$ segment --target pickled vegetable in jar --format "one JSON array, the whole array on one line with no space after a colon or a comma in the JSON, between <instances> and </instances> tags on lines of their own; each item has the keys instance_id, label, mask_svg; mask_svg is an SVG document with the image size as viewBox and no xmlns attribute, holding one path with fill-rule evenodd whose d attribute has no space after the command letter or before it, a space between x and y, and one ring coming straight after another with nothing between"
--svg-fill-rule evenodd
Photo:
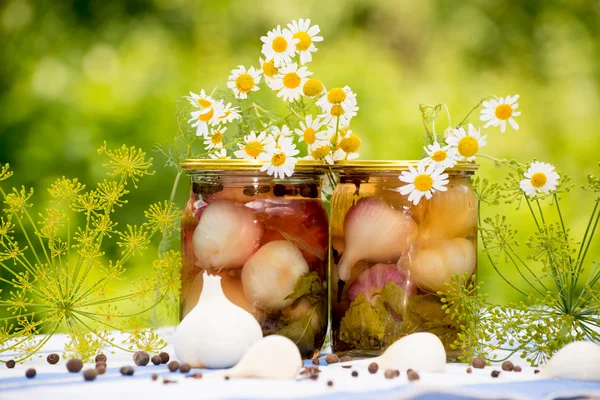
<instances>
[{"instance_id":1,"label":"pickled vegetable in jar","mask_svg":"<svg viewBox=\"0 0 600 400\"><path fill-rule=\"evenodd\" d=\"M298 161L293 177L277 179L259 171L263 163L252 160L187 160L181 165L191 177L191 192L182 217L182 241L183 253L181 305L181 319L196 305L203 287L203 271L220 276L224 294L231 302L253 315L261 325L264 335L277 334L286 336L297 344L303 356L310 358L319 352L325 338L328 319L327 300L329 218L321 200L320 189L326 166L318 161Z\"/></svg>"},{"instance_id":2,"label":"pickled vegetable in jar","mask_svg":"<svg viewBox=\"0 0 600 400\"><path fill-rule=\"evenodd\" d=\"M448 284L466 285L475 275L477 267L477 235L478 205L470 180L477 167L474 163L460 163L444 172L450 176L446 191L437 191L430 199L422 198L416 206L398 191L405 183L399 180L400 173L417 161L337 161L335 169L339 175L339 183L333 192L331 208L331 242L332 322L334 351L359 356L378 355L400 337L416 332L430 332L436 334L445 345L449 360L455 360L459 353L450 347L460 331L460 325L445 312L438 291L448 291Z\"/></svg>"}]
</instances>

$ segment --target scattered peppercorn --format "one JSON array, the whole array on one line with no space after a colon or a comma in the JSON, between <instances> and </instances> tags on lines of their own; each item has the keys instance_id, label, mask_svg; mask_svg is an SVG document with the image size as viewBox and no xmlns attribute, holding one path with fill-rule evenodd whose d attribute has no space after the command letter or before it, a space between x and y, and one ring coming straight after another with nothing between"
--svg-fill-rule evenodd
<instances>
[{"instance_id":1,"label":"scattered peppercorn","mask_svg":"<svg viewBox=\"0 0 600 400\"><path fill-rule=\"evenodd\" d=\"M514 369L514 364L510 361L504 361L501 366L502 370L507 371L513 371Z\"/></svg>"},{"instance_id":2,"label":"scattered peppercorn","mask_svg":"<svg viewBox=\"0 0 600 400\"><path fill-rule=\"evenodd\" d=\"M327 386L329 386L329 387L333 386L333 382L334 381L331 380L327 381Z\"/></svg>"},{"instance_id":3,"label":"scattered peppercorn","mask_svg":"<svg viewBox=\"0 0 600 400\"><path fill-rule=\"evenodd\" d=\"M280 184L276 184L274 187L273 192L275 196L280 197L284 196L286 193L286 189L285 185Z\"/></svg>"},{"instance_id":4,"label":"scattered peppercorn","mask_svg":"<svg viewBox=\"0 0 600 400\"><path fill-rule=\"evenodd\" d=\"M486 364L484 360L482 358L478 357L477 357L472 360L472 366L475 368L479 369L483 369L484 368Z\"/></svg>"},{"instance_id":5,"label":"scattered peppercorn","mask_svg":"<svg viewBox=\"0 0 600 400\"><path fill-rule=\"evenodd\" d=\"M179 370L182 373L186 373L190 372L191 368L191 366L187 363L182 363Z\"/></svg>"},{"instance_id":6,"label":"scattered peppercorn","mask_svg":"<svg viewBox=\"0 0 600 400\"><path fill-rule=\"evenodd\" d=\"M26 371L25 375L27 378L31 378L35 377L37 372L36 371L34 368L31 368Z\"/></svg>"},{"instance_id":7,"label":"scattered peppercorn","mask_svg":"<svg viewBox=\"0 0 600 400\"><path fill-rule=\"evenodd\" d=\"M493 370L491 374L491 375L493 378L497 378L500 374L500 371L496 370Z\"/></svg>"},{"instance_id":8,"label":"scattered peppercorn","mask_svg":"<svg viewBox=\"0 0 600 400\"><path fill-rule=\"evenodd\" d=\"M522 370L523 369L519 366L515 366L513 371L516 372L521 372Z\"/></svg>"},{"instance_id":9,"label":"scattered peppercorn","mask_svg":"<svg viewBox=\"0 0 600 400\"><path fill-rule=\"evenodd\" d=\"M171 380L166 378L164 379L163 380L163 384L166 384L177 383L179 382L175 380Z\"/></svg>"},{"instance_id":10,"label":"scattered peppercorn","mask_svg":"<svg viewBox=\"0 0 600 400\"><path fill-rule=\"evenodd\" d=\"M58 354L54 353L47 355L47 362L52 365L56 364L60 360L60 356Z\"/></svg>"},{"instance_id":11,"label":"scattered peppercorn","mask_svg":"<svg viewBox=\"0 0 600 400\"><path fill-rule=\"evenodd\" d=\"M316 358L312 360L313 365L319 365L320 363L319 359L317 358Z\"/></svg>"},{"instance_id":12,"label":"scattered peppercorn","mask_svg":"<svg viewBox=\"0 0 600 400\"><path fill-rule=\"evenodd\" d=\"M98 367L102 367L106 368L107 366L105 362L97 362L95 366L96 369L100 368Z\"/></svg>"},{"instance_id":13,"label":"scattered peppercorn","mask_svg":"<svg viewBox=\"0 0 600 400\"><path fill-rule=\"evenodd\" d=\"M327 355L325 361L326 359L327 364L331 364L338 363L339 361L339 357L334 353Z\"/></svg>"},{"instance_id":14,"label":"scattered peppercorn","mask_svg":"<svg viewBox=\"0 0 600 400\"><path fill-rule=\"evenodd\" d=\"M161 359L162 364L167 364L169 361L170 357L168 353L166 352L161 352L159 355L159 356Z\"/></svg>"},{"instance_id":15,"label":"scattered peppercorn","mask_svg":"<svg viewBox=\"0 0 600 400\"><path fill-rule=\"evenodd\" d=\"M72 373L75 373L80 372L83 367L83 364L81 360L77 358L72 358L67 361L66 366L67 370Z\"/></svg>"},{"instance_id":16,"label":"scattered peppercorn","mask_svg":"<svg viewBox=\"0 0 600 400\"><path fill-rule=\"evenodd\" d=\"M176 361L171 361L168 365L168 369L172 372L176 372L180 367L180 363Z\"/></svg>"},{"instance_id":17,"label":"scattered peppercorn","mask_svg":"<svg viewBox=\"0 0 600 400\"><path fill-rule=\"evenodd\" d=\"M369 373L373 374L377 373L379 367L377 363L373 362L369 364L368 369Z\"/></svg>"},{"instance_id":18,"label":"scattered peppercorn","mask_svg":"<svg viewBox=\"0 0 600 400\"><path fill-rule=\"evenodd\" d=\"M226 380L230 380L230 377L229 376L225 376L224 379Z\"/></svg>"},{"instance_id":19,"label":"scattered peppercorn","mask_svg":"<svg viewBox=\"0 0 600 400\"><path fill-rule=\"evenodd\" d=\"M100 364L100 366L96 366L96 371L98 375L103 375L106 371L106 364Z\"/></svg>"},{"instance_id":20,"label":"scattered peppercorn","mask_svg":"<svg viewBox=\"0 0 600 400\"><path fill-rule=\"evenodd\" d=\"M343 365L342 368L348 369L353 367L350 365Z\"/></svg>"},{"instance_id":21,"label":"scattered peppercorn","mask_svg":"<svg viewBox=\"0 0 600 400\"><path fill-rule=\"evenodd\" d=\"M154 374L153 373L151 377L152 381L156 381L158 379L158 375Z\"/></svg>"},{"instance_id":22,"label":"scattered peppercorn","mask_svg":"<svg viewBox=\"0 0 600 400\"><path fill-rule=\"evenodd\" d=\"M159 355L155 355L151 357L151 361L154 365L158 365L162 363L162 360Z\"/></svg>"},{"instance_id":23,"label":"scattered peppercorn","mask_svg":"<svg viewBox=\"0 0 600 400\"><path fill-rule=\"evenodd\" d=\"M253 196L257 193L256 189L252 186L246 186L243 191L243 194L246 196L252 197Z\"/></svg>"},{"instance_id":24,"label":"scattered peppercorn","mask_svg":"<svg viewBox=\"0 0 600 400\"><path fill-rule=\"evenodd\" d=\"M395 376L398 377L400 376L400 371L398 370L394 370Z\"/></svg>"},{"instance_id":25,"label":"scattered peppercorn","mask_svg":"<svg viewBox=\"0 0 600 400\"><path fill-rule=\"evenodd\" d=\"M14 368L16 364L14 360L10 359L12 360L8 360L5 365L6 365L6 367L10 369Z\"/></svg>"},{"instance_id":26,"label":"scattered peppercorn","mask_svg":"<svg viewBox=\"0 0 600 400\"><path fill-rule=\"evenodd\" d=\"M149 362L150 358L148 354L145 352L141 351L137 351L133 356L133 360L137 366L146 366Z\"/></svg>"},{"instance_id":27,"label":"scattered peppercorn","mask_svg":"<svg viewBox=\"0 0 600 400\"><path fill-rule=\"evenodd\" d=\"M83 373L84 379L87 381L92 381L96 379L98 373L97 372L95 369L85 369Z\"/></svg>"},{"instance_id":28,"label":"scattered peppercorn","mask_svg":"<svg viewBox=\"0 0 600 400\"><path fill-rule=\"evenodd\" d=\"M202 373L196 373L192 374L185 377L188 378L200 379L204 376L203 375Z\"/></svg>"},{"instance_id":29,"label":"scattered peppercorn","mask_svg":"<svg viewBox=\"0 0 600 400\"><path fill-rule=\"evenodd\" d=\"M536 374L540 373L540 370L536 369L535 371L534 369L534 374Z\"/></svg>"},{"instance_id":30,"label":"scattered peppercorn","mask_svg":"<svg viewBox=\"0 0 600 400\"><path fill-rule=\"evenodd\" d=\"M102 362L106 363L107 359L107 357L106 355L101 353L102 354L98 354L95 358L95 362L97 363Z\"/></svg>"},{"instance_id":31,"label":"scattered peppercorn","mask_svg":"<svg viewBox=\"0 0 600 400\"><path fill-rule=\"evenodd\" d=\"M384 374L385 378L388 379L392 379L396 377L397 377L395 370L387 369Z\"/></svg>"},{"instance_id":32,"label":"scattered peppercorn","mask_svg":"<svg viewBox=\"0 0 600 400\"><path fill-rule=\"evenodd\" d=\"M259 186L258 191L260 193L266 193L270 192L270 186Z\"/></svg>"},{"instance_id":33,"label":"scattered peppercorn","mask_svg":"<svg viewBox=\"0 0 600 400\"><path fill-rule=\"evenodd\" d=\"M346 355L347 356L342 356L340 359L341 362L353 361L353 357Z\"/></svg>"},{"instance_id":34,"label":"scattered peppercorn","mask_svg":"<svg viewBox=\"0 0 600 400\"><path fill-rule=\"evenodd\" d=\"M358 377L359 373L358 375L358 371L352 371L351 375L354 377Z\"/></svg>"},{"instance_id":35,"label":"scattered peppercorn","mask_svg":"<svg viewBox=\"0 0 600 400\"><path fill-rule=\"evenodd\" d=\"M470 374L471 374L473 370L472 369L471 367L468 367L466 370L467 373Z\"/></svg>"},{"instance_id":36,"label":"scattered peppercorn","mask_svg":"<svg viewBox=\"0 0 600 400\"><path fill-rule=\"evenodd\" d=\"M124 366L120 368L120 373L125 376L131 376L134 374L134 370L133 367L129 366Z\"/></svg>"},{"instance_id":37,"label":"scattered peppercorn","mask_svg":"<svg viewBox=\"0 0 600 400\"><path fill-rule=\"evenodd\" d=\"M410 382L415 381L420 379L420 377L418 373L411 369L407 370L407 375L408 379Z\"/></svg>"}]
</instances>

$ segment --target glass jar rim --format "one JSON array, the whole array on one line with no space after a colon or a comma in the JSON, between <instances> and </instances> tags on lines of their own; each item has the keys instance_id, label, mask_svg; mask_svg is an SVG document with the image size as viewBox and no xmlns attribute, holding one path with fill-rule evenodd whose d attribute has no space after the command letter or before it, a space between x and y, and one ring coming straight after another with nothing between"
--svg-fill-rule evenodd
<instances>
[{"instance_id":1,"label":"glass jar rim","mask_svg":"<svg viewBox=\"0 0 600 400\"><path fill-rule=\"evenodd\" d=\"M259 171L267 162L263 160L233 159L221 160L223 159L186 159L179 166L188 173L192 173L196 171ZM295 165L295 171L310 172L315 172L322 173L331 167L331 166L320 160L299 160Z\"/></svg>"},{"instance_id":2,"label":"glass jar rim","mask_svg":"<svg viewBox=\"0 0 600 400\"><path fill-rule=\"evenodd\" d=\"M337 172L347 173L358 172L373 172L396 171L402 171L407 170L411 167L416 168L419 164L420 160L342 160L338 161L335 161L332 169ZM471 162L459 162L454 167L445 169L445 172L475 172L479 168L478 164Z\"/></svg>"}]
</instances>

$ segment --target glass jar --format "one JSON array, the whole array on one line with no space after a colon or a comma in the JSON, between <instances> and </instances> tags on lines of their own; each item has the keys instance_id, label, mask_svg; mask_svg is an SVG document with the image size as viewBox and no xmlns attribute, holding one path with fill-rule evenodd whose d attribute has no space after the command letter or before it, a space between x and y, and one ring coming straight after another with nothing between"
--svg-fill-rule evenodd
<instances>
[{"instance_id":1,"label":"glass jar","mask_svg":"<svg viewBox=\"0 0 600 400\"><path fill-rule=\"evenodd\" d=\"M456 340L460 329L456 321L452 321L442 308L443 303L436 292L449 290L447 285L464 285L474 277L477 269L477 242L478 204L470 180L478 166L472 163L460 163L448 170L449 180L446 192L436 192L428 201L424 196L416 206L408 201L408 196L400 194L398 189L406 184L398 178L411 165L416 167L417 162L405 161L362 161L337 162L335 168L339 176L339 183L333 193L330 219L331 229L332 330L334 351L358 356L378 355L397 339L410 333L425 331L436 334L443 342L450 360L455 360L459 354L449 346Z\"/></svg>"},{"instance_id":2,"label":"glass jar","mask_svg":"<svg viewBox=\"0 0 600 400\"><path fill-rule=\"evenodd\" d=\"M325 339L328 320L327 300L329 227L327 212L321 200L321 185L326 166L318 161L298 161L292 178L277 179L259 171L262 163L251 160L187 160L181 166L191 177L190 196L182 216L182 241L183 253L181 305L181 319L195 306L202 290L203 272L221 276L221 283L225 296L233 303L251 313L261 325L264 335L277 334L287 336L297 344L304 357L311 358L318 353Z\"/></svg>"}]
</instances>

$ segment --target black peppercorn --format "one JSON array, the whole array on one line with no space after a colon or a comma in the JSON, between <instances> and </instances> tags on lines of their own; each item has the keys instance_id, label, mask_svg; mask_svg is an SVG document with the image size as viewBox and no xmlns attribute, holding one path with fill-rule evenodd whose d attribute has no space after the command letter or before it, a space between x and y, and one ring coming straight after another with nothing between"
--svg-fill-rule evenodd
<instances>
[{"instance_id":1,"label":"black peppercorn","mask_svg":"<svg viewBox=\"0 0 600 400\"><path fill-rule=\"evenodd\" d=\"M252 186L246 186L243 191L243 194L246 196L252 197L253 196L257 193L256 189Z\"/></svg>"},{"instance_id":2,"label":"black peppercorn","mask_svg":"<svg viewBox=\"0 0 600 400\"><path fill-rule=\"evenodd\" d=\"M258 188L258 192L262 194L270 192L270 186L261 186Z\"/></svg>"},{"instance_id":3,"label":"black peppercorn","mask_svg":"<svg viewBox=\"0 0 600 400\"><path fill-rule=\"evenodd\" d=\"M98 375L103 375L106 371L106 364L97 364L96 367L96 371Z\"/></svg>"},{"instance_id":4,"label":"black peppercorn","mask_svg":"<svg viewBox=\"0 0 600 400\"><path fill-rule=\"evenodd\" d=\"M500 371L496 370L494 370L491 372L491 376L494 378L496 378L500 375Z\"/></svg>"},{"instance_id":5,"label":"black peppercorn","mask_svg":"<svg viewBox=\"0 0 600 400\"><path fill-rule=\"evenodd\" d=\"M515 366L513 371L516 372L521 372L522 370L523 369L519 366Z\"/></svg>"},{"instance_id":6,"label":"black peppercorn","mask_svg":"<svg viewBox=\"0 0 600 400\"><path fill-rule=\"evenodd\" d=\"M187 363L182 363L179 369L179 371L182 373L187 373L191 370L191 366Z\"/></svg>"},{"instance_id":7,"label":"black peppercorn","mask_svg":"<svg viewBox=\"0 0 600 400\"><path fill-rule=\"evenodd\" d=\"M159 355L159 356L161 359L162 364L167 364L169 361L170 357L168 353L166 352L161 352Z\"/></svg>"},{"instance_id":8,"label":"black peppercorn","mask_svg":"<svg viewBox=\"0 0 600 400\"><path fill-rule=\"evenodd\" d=\"M31 378L35 377L37 373L35 369L34 368L30 368L29 370L28 368L25 374L27 378Z\"/></svg>"},{"instance_id":9,"label":"black peppercorn","mask_svg":"<svg viewBox=\"0 0 600 400\"><path fill-rule=\"evenodd\" d=\"M320 364L320 360L317 358L316 358L312 360L313 365L318 365Z\"/></svg>"},{"instance_id":10,"label":"black peppercorn","mask_svg":"<svg viewBox=\"0 0 600 400\"><path fill-rule=\"evenodd\" d=\"M84 379L87 381L92 381L96 379L98 373L97 372L95 369L85 369L83 373Z\"/></svg>"},{"instance_id":11,"label":"black peppercorn","mask_svg":"<svg viewBox=\"0 0 600 400\"><path fill-rule=\"evenodd\" d=\"M388 369L387 369L384 374L385 378L388 379L392 379L396 377L398 377L397 376L394 370Z\"/></svg>"},{"instance_id":12,"label":"black peppercorn","mask_svg":"<svg viewBox=\"0 0 600 400\"><path fill-rule=\"evenodd\" d=\"M534 369L534 374L537 374L541 372L539 371L541 370L537 369L535 371Z\"/></svg>"},{"instance_id":13,"label":"black peppercorn","mask_svg":"<svg viewBox=\"0 0 600 400\"><path fill-rule=\"evenodd\" d=\"M16 364L14 360L10 359L12 360L8 360L5 365L6 365L6 367L10 369L14 368Z\"/></svg>"},{"instance_id":14,"label":"black peppercorn","mask_svg":"<svg viewBox=\"0 0 600 400\"><path fill-rule=\"evenodd\" d=\"M331 380L327 381L327 386L329 386L329 387L333 386L333 382L334 381Z\"/></svg>"},{"instance_id":15,"label":"black peppercorn","mask_svg":"<svg viewBox=\"0 0 600 400\"><path fill-rule=\"evenodd\" d=\"M473 370L472 369L471 367L468 367L466 370L467 373L470 374L471 374Z\"/></svg>"},{"instance_id":16,"label":"black peppercorn","mask_svg":"<svg viewBox=\"0 0 600 400\"><path fill-rule=\"evenodd\" d=\"M507 371L513 371L514 369L514 364L510 361L504 361L501 366L502 370Z\"/></svg>"},{"instance_id":17,"label":"black peppercorn","mask_svg":"<svg viewBox=\"0 0 600 400\"><path fill-rule=\"evenodd\" d=\"M107 359L107 356L104 354L98 354L95 358L95 362L97 363L102 362L106 363Z\"/></svg>"},{"instance_id":18,"label":"black peppercorn","mask_svg":"<svg viewBox=\"0 0 600 400\"><path fill-rule=\"evenodd\" d=\"M101 367L102 367L106 368L107 366L105 362L98 362L95 364L95 368L97 369Z\"/></svg>"},{"instance_id":19,"label":"black peppercorn","mask_svg":"<svg viewBox=\"0 0 600 400\"><path fill-rule=\"evenodd\" d=\"M148 354L145 352L141 351L137 351L133 356L133 360L137 366L146 366L149 362L150 358Z\"/></svg>"},{"instance_id":20,"label":"black peppercorn","mask_svg":"<svg viewBox=\"0 0 600 400\"><path fill-rule=\"evenodd\" d=\"M482 358L478 357L477 357L472 360L472 366L475 368L482 369L484 368L486 363L485 362Z\"/></svg>"},{"instance_id":21,"label":"black peppercorn","mask_svg":"<svg viewBox=\"0 0 600 400\"><path fill-rule=\"evenodd\" d=\"M369 364L368 369L369 373L373 374L377 373L379 367L377 363L373 362Z\"/></svg>"},{"instance_id":22,"label":"black peppercorn","mask_svg":"<svg viewBox=\"0 0 600 400\"><path fill-rule=\"evenodd\" d=\"M60 357L58 354L54 353L47 355L47 362L52 365L56 364L60 359Z\"/></svg>"},{"instance_id":23,"label":"black peppercorn","mask_svg":"<svg viewBox=\"0 0 600 400\"><path fill-rule=\"evenodd\" d=\"M276 184L274 187L273 192L275 196L280 197L284 196L286 193L286 189L285 185L280 184Z\"/></svg>"},{"instance_id":24,"label":"black peppercorn","mask_svg":"<svg viewBox=\"0 0 600 400\"><path fill-rule=\"evenodd\" d=\"M162 363L162 360L160 356L158 355L154 355L153 357L152 355L151 361L154 365L158 365Z\"/></svg>"},{"instance_id":25,"label":"black peppercorn","mask_svg":"<svg viewBox=\"0 0 600 400\"><path fill-rule=\"evenodd\" d=\"M340 359L341 363L342 362L352 361L353 359L353 357L349 356L345 355L347 356L342 356Z\"/></svg>"},{"instance_id":26,"label":"black peppercorn","mask_svg":"<svg viewBox=\"0 0 600 400\"><path fill-rule=\"evenodd\" d=\"M168 369L172 372L176 372L179 368L180 367L180 363L176 361L170 361L168 365Z\"/></svg>"},{"instance_id":27,"label":"black peppercorn","mask_svg":"<svg viewBox=\"0 0 600 400\"><path fill-rule=\"evenodd\" d=\"M154 374L153 373L151 377L152 381L156 381L158 379L158 375Z\"/></svg>"},{"instance_id":28,"label":"black peppercorn","mask_svg":"<svg viewBox=\"0 0 600 400\"><path fill-rule=\"evenodd\" d=\"M134 373L134 368L130 366L124 366L120 368L120 373L125 376L132 376Z\"/></svg>"},{"instance_id":29,"label":"black peppercorn","mask_svg":"<svg viewBox=\"0 0 600 400\"><path fill-rule=\"evenodd\" d=\"M331 364L338 363L339 361L339 357L334 353L327 355L325 361L326 359L327 364Z\"/></svg>"},{"instance_id":30,"label":"black peppercorn","mask_svg":"<svg viewBox=\"0 0 600 400\"><path fill-rule=\"evenodd\" d=\"M410 382L415 381L420 379L420 377L418 373L411 369L410 368L407 372L407 375L408 379Z\"/></svg>"},{"instance_id":31,"label":"black peppercorn","mask_svg":"<svg viewBox=\"0 0 600 400\"><path fill-rule=\"evenodd\" d=\"M72 373L76 373L80 371L83 367L83 364L81 360L77 358L72 358L67 361L66 366L67 370Z\"/></svg>"},{"instance_id":32,"label":"black peppercorn","mask_svg":"<svg viewBox=\"0 0 600 400\"><path fill-rule=\"evenodd\" d=\"M229 376L225 376L224 379L226 380L230 380L230 377Z\"/></svg>"},{"instance_id":33,"label":"black peppercorn","mask_svg":"<svg viewBox=\"0 0 600 400\"><path fill-rule=\"evenodd\" d=\"M351 377L358 377L358 372L356 371L352 371L351 375L353 376Z\"/></svg>"},{"instance_id":34,"label":"black peppercorn","mask_svg":"<svg viewBox=\"0 0 600 400\"><path fill-rule=\"evenodd\" d=\"M342 368L349 369L353 367L350 365L343 365Z\"/></svg>"},{"instance_id":35,"label":"black peppercorn","mask_svg":"<svg viewBox=\"0 0 600 400\"><path fill-rule=\"evenodd\" d=\"M185 377L188 378L200 379L204 376L203 375L202 373L196 373L192 374Z\"/></svg>"},{"instance_id":36,"label":"black peppercorn","mask_svg":"<svg viewBox=\"0 0 600 400\"><path fill-rule=\"evenodd\" d=\"M300 194L302 197L309 198L317 198L319 193L318 194L318 189L316 185L304 185L300 190Z\"/></svg>"}]
</instances>

